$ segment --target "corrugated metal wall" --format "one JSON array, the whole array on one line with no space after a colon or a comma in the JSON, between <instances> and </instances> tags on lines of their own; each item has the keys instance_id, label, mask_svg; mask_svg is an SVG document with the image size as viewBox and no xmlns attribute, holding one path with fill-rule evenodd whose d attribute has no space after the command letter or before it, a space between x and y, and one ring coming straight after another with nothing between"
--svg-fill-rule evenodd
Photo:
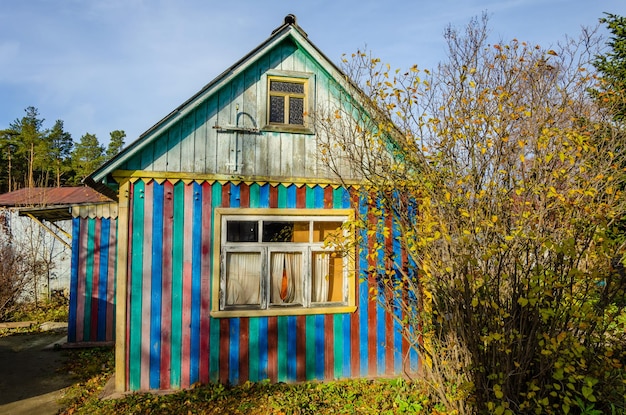
<instances>
[{"instance_id":1,"label":"corrugated metal wall","mask_svg":"<svg viewBox=\"0 0 626 415\"><path fill-rule=\"evenodd\" d=\"M70 300L68 326L68 342L72 343L93 342L113 342L115 330L115 280L117 219L113 217L85 217L77 216L72 219L72 256L70 288Z\"/></svg>"},{"instance_id":2,"label":"corrugated metal wall","mask_svg":"<svg viewBox=\"0 0 626 415\"><path fill-rule=\"evenodd\" d=\"M152 181L138 180L130 185L128 292L126 378L128 390L185 388L196 382L219 382L235 384L266 379L273 381L327 380L341 378L399 375L405 370L416 372L419 358L399 333L397 322L371 296L380 295L376 283L367 277L367 250L363 251L359 260L360 272L357 290L357 312L347 314L214 319L209 316L211 305L211 284L213 260L212 229L213 208L219 207L286 208L350 208L352 203L349 192L343 188L286 184ZM361 213L367 213L367 206L360 204Z\"/></svg>"}]
</instances>

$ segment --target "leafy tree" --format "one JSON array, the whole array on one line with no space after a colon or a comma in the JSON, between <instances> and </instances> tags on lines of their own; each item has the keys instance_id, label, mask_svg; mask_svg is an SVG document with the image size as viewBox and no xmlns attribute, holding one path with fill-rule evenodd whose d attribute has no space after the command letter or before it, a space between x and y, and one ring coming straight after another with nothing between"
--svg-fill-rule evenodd
<instances>
[{"instance_id":1,"label":"leafy tree","mask_svg":"<svg viewBox=\"0 0 626 415\"><path fill-rule=\"evenodd\" d=\"M347 72L362 87L365 109L346 96L340 106L313 114L328 169L345 179L348 171L362 178L360 216L355 222L359 245L368 242L376 249L369 257L367 272L379 282L378 300L399 318L407 339L417 348L426 363L423 369L438 400L459 413L506 414L567 414L590 410L623 412L626 379L623 299L626 287L626 273L623 266L624 246L612 232L614 223L626 213L620 166L625 158L623 136L615 132L612 120L587 92L598 87L592 64L598 41L592 32L548 50L516 40L488 44L487 18L472 20L464 33L450 27L445 31L449 58L433 72L420 70L415 66L406 71L394 71L361 51L345 62ZM401 245L407 258L394 257L390 246Z\"/></svg>"},{"instance_id":2,"label":"leafy tree","mask_svg":"<svg viewBox=\"0 0 626 415\"><path fill-rule=\"evenodd\" d=\"M122 130L115 130L110 133L110 140L107 148L105 157L107 161L112 158L116 155L123 149L124 145L124 140L126 137L126 133Z\"/></svg>"},{"instance_id":3,"label":"leafy tree","mask_svg":"<svg viewBox=\"0 0 626 415\"><path fill-rule=\"evenodd\" d=\"M82 136L80 142L76 144L72 153L72 166L76 174L75 180L77 183L86 177L104 162L104 147L99 142L97 138L94 134L87 133Z\"/></svg>"},{"instance_id":4,"label":"leafy tree","mask_svg":"<svg viewBox=\"0 0 626 415\"><path fill-rule=\"evenodd\" d=\"M598 55L594 61L594 65L603 77L603 83L598 87L596 95L600 100L602 104L607 106L614 115L616 120L623 121L626 114L626 18L621 16L607 13L605 18L601 18L600 22L606 25L611 33L610 39L608 43L609 49L606 53Z\"/></svg>"}]
</instances>

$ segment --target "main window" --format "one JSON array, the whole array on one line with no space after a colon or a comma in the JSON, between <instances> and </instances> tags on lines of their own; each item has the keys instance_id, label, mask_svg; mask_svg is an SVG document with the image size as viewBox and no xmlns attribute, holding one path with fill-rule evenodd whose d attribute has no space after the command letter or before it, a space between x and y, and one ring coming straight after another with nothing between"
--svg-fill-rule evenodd
<instances>
[{"instance_id":1,"label":"main window","mask_svg":"<svg viewBox=\"0 0 626 415\"><path fill-rule=\"evenodd\" d=\"M307 107L307 84L308 80L305 78L292 78L273 76L268 77L268 125L288 126L305 128L305 110Z\"/></svg>"},{"instance_id":2,"label":"main window","mask_svg":"<svg viewBox=\"0 0 626 415\"><path fill-rule=\"evenodd\" d=\"M252 314L304 314L326 312L334 307L338 312L354 304L354 290L351 284L349 257L339 246L348 236L344 224L349 218L349 210L339 214L329 214L330 210L323 210L324 215L316 215L304 210L297 214L290 210L281 210L279 214L274 210L273 214L247 214L252 210L220 209L220 264L219 311L239 311L241 315Z\"/></svg>"}]
</instances>

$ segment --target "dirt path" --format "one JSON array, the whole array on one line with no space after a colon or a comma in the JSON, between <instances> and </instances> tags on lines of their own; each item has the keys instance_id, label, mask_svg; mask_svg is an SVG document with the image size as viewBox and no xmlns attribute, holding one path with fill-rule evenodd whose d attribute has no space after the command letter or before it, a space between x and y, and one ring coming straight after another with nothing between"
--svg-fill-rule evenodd
<instances>
[{"instance_id":1,"label":"dirt path","mask_svg":"<svg viewBox=\"0 0 626 415\"><path fill-rule=\"evenodd\" d=\"M59 349L47 347L55 343L64 344L66 333L62 331L49 332L30 334L18 334L0 338L0 414L20 414L24 413L48 414L54 414L59 408L55 401L61 394L59 391L73 383L69 374L58 371L65 359L65 353Z\"/></svg>"}]
</instances>

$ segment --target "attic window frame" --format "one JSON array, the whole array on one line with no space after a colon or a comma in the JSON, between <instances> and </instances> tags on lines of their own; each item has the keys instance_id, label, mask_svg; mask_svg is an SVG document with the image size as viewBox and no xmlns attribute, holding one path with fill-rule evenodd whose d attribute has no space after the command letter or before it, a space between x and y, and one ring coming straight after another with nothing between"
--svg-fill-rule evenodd
<instances>
[{"instance_id":1,"label":"attic window frame","mask_svg":"<svg viewBox=\"0 0 626 415\"><path fill-rule=\"evenodd\" d=\"M308 114L310 114L314 105L314 74L305 72L287 71L272 70L266 74L265 87L266 92L263 106L265 126L261 129L265 131L286 132L309 134L314 134L312 127L311 127ZM283 123L270 122L270 111L271 107L270 102L271 96L283 96L287 98L293 95L303 97L303 124L292 124L288 123L289 113L287 109L285 111L285 117L288 121ZM304 92L301 94L295 94L275 92L270 91L270 86L272 81L276 81L302 84ZM288 109L288 99L286 99L286 106Z\"/></svg>"}]
</instances>

